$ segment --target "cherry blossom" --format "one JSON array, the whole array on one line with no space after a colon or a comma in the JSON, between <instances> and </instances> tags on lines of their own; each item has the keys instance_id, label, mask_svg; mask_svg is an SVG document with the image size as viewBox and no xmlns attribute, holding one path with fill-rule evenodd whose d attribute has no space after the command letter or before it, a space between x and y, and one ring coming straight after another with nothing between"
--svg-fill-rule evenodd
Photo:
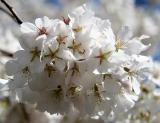
<instances>
[{"instance_id":1,"label":"cherry blossom","mask_svg":"<svg viewBox=\"0 0 160 123\"><path fill-rule=\"evenodd\" d=\"M12 93L13 97L20 102L25 102L35 104L40 111L46 111L52 114L69 115L69 113L75 112L77 116L83 119L85 117L90 120L96 116L100 119L106 119L114 115L117 116L119 112L128 112L136 103L141 92L141 85L148 77L151 73L152 67L152 61L150 57L141 55L141 52L148 49L150 45L145 45L140 41L149 37L144 35L140 37L132 38L132 33L127 26L122 27L122 30L116 35L112 29L110 21L106 19L104 20L95 16L94 12L85 5L82 5L71 12L68 16L68 20L50 19L47 17L39 18L35 20L35 25L31 23L27 22L22 23L21 26L22 37L27 37L27 39L20 42L23 49L18 51L14 54L14 59L9 61L6 65L6 67L8 74L14 76L7 84Z\"/></svg>"}]
</instances>

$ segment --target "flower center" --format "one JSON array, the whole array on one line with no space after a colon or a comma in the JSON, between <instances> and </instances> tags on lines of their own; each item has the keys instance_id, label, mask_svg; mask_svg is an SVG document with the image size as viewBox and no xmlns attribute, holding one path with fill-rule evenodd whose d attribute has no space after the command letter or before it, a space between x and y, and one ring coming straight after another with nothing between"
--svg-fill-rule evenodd
<instances>
[{"instance_id":1,"label":"flower center","mask_svg":"<svg viewBox=\"0 0 160 123\"><path fill-rule=\"evenodd\" d=\"M98 58L99 60L99 64L101 65L103 61L108 59L110 52L107 52L103 53L101 49L99 52L99 55L94 58Z\"/></svg>"},{"instance_id":2,"label":"flower center","mask_svg":"<svg viewBox=\"0 0 160 123\"><path fill-rule=\"evenodd\" d=\"M35 47L34 49L29 52L32 54L32 57L30 61L33 62L37 56L38 59L40 56L41 51L37 48L39 47Z\"/></svg>"},{"instance_id":3,"label":"flower center","mask_svg":"<svg viewBox=\"0 0 160 123\"><path fill-rule=\"evenodd\" d=\"M82 47L82 44L80 43L76 43L74 39L72 42L72 45L68 47L68 48L72 50L74 54L77 52L80 54L84 54L85 53L85 49L80 48Z\"/></svg>"},{"instance_id":4,"label":"flower center","mask_svg":"<svg viewBox=\"0 0 160 123\"><path fill-rule=\"evenodd\" d=\"M67 19L63 17L63 22L67 25L69 25L70 21L71 21L69 17Z\"/></svg>"},{"instance_id":5,"label":"flower center","mask_svg":"<svg viewBox=\"0 0 160 123\"><path fill-rule=\"evenodd\" d=\"M73 28L73 31L77 33L82 31L83 28L80 26L75 27L77 28Z\"/></svg>"},{"instance_id":6,"label":"flower center","mask_svg":"<svg viewBox=\"0 0 160 123\"><path fill-rule=\"evenodd\" d=\"M39 35L44 35L42 34L48 35L47 29L45 27L41 27L43 28L39 29Z\"/></svg>"},{"instance_id":7,"label":"flower center","mask_svg":"<svg viewBox=\"0 0 160 123\"><path fill-rule=\"evenodd\" d=\"M67 37L68 36L63 36L59 35L56 40L58 40L56 41L60 44L58 45L65 44L65 40Z\"/></svg>"},{"instance_id":8,"label":"flower center","mask_svg":"<svg viewBox=\"0 0 160 123\"><path fill-rule=\"evenodd\" d=\"M123 44L121 40L119 39L117 39L115 43L116 51L117 53L119 49L123 49Z\"/></svg>"},{"instance_id":9,"label":"flower center","mask_svg":"<svg viewBox=\"0 0 160 123\"><path fill-rule=\"evenodd\" d=\"M56 70L53 66L46 64L45 69L44 67L44 72L45 70L48 74L48 77L51 77L52 73L56 72Z\"/></svg>"},{"instance_id":10,"label":"flower center","mask_svg":"<svg viewBox=\"0 0 160 123\"><path fill-rule=\"evenodd\" d=\"M73 86L69 87L69 89L67 91L67 96L68 96L72 98L73 98L80 95L81 90L82 92L82 87L80 86Z\"/></svg>"}]
</instances>

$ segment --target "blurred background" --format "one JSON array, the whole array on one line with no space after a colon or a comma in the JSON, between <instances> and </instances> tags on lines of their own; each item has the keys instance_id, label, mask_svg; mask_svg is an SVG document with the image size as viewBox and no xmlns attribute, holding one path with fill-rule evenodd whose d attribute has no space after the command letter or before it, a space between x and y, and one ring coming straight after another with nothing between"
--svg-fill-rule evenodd
<instances>
[{"instance_id":1,"label":"blurred background","mask_svg":"<svg viewBox=\"0 0 160 123\"><path fill-rule=\"evenodd\" d=\"M152 45L148 51L143 53L146 55L151 55L154 60L160 61L160 0L15 0L6 0L14 9L18 16L24 21L28 21L33 22L36 18L40 17L47 16L51 18L57 18L61 19L68 16L66 15L76 7L85 3L94 10L96 15L104 19L105 18L111 20L113 31L114 29L115 35L119 31L121 27L125 25L131 28L135 36L139 36L143 34L149 35L151 38L144 42L145 44L151 43ZM8 78L5 73L5 68L4 66L7 61L12 58L12 54L21 48L19 44L20 41L23 40L20 35L19 25L13 20L8 11L6 7L0 2L0 78L4 79Z\"/></svg>"}]
</instances>

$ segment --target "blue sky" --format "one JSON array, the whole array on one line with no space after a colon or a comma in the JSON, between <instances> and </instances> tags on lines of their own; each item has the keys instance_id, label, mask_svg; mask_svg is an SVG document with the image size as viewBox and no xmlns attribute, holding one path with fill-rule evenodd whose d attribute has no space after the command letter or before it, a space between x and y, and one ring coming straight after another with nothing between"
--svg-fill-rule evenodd
<instances>
[{"instance_id":1,"label":"blue sky","mask_svg":"<svg viewBox=\"0 0 160 123\"><path fill-rule=\"evenodd\" d=\"M135 0L136 5L143 5L141 6L149 4L148 0Z\"/></svg>"},{"instance_id":2,"label":"blue sky","mask_svg":"<svg viewBox=\"0 0 160 123\"><path fill-rule=\"evenodd\" d=\"M135 0L135 4L139 6L149 5L149 0ZM60 4L59 0L46 0L56 5L59 5ZM97 3L98 2L100 1L98 0L91 0Z\"/></svg>"}]
</instances>

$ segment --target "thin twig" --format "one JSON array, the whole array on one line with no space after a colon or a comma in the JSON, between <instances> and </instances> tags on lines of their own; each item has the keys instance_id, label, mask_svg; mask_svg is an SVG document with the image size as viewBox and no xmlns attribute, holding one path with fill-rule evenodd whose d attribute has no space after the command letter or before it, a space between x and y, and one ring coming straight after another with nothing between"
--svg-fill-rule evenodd
<instances>
[{"instance_id":1,"label":"thin twig","mask_svg":"<svg viewBox=\"0 0 160 123\"><path fill-rule=\"evenodd\" d=\"M13 18L13 15L5 9L1 7L0 8L1 12L2 11Z\"/></svg>"},{"instance_id":2,"label":"thin twig","mask_svg":"<svg viewBox=\"0 0 160 123\"><path fill-rule=\"evenodd\" d=\"M8 9L12 14L16 20L18 24L22 24L22 21L16 14L13 10L13 6L12 8L5 0L1 0L1 1Z\"/></svg>"},{"instance_id":3,"label":"thin twig","mask_svg":"<svg viewBox=\"0 0 160 123\"><path fill-rule=\"evenodd\" d=\"M17 22L14 16L9 12L5 9L1 7L0 6L0 10L11 17L15 22Z\"/></svg>"}]
</instances>

